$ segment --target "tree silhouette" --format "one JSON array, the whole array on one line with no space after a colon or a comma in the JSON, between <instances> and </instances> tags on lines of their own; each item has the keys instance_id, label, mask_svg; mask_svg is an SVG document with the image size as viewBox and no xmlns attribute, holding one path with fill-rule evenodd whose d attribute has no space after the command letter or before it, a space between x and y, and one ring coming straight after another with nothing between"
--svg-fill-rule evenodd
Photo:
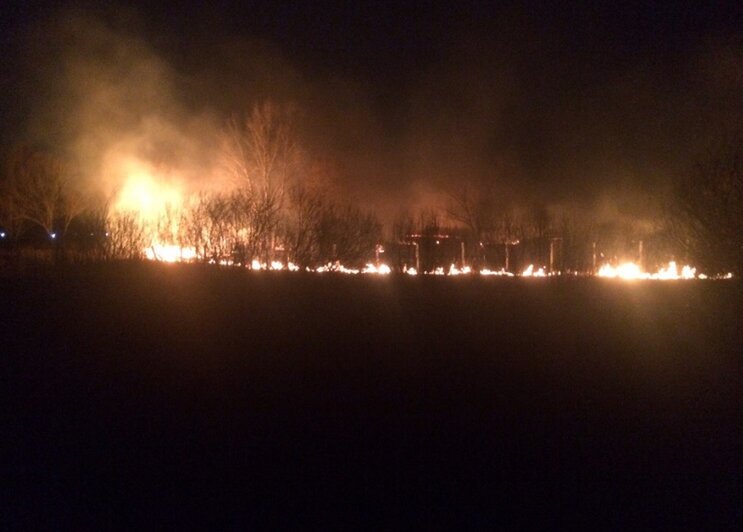
<instances>
[{"instance_id":1,"label":"tree silhouette","mask_svg":"<svg viewBox=\"0 0 743 532\"><path fill-rule=\"evenodd\" d=\"M695 263L721 271L731 270L739 274L743 273L743 143L739 135L722 141L674 184L673 195L669 219L674 237Z\"/></svg>"}]
</instances>

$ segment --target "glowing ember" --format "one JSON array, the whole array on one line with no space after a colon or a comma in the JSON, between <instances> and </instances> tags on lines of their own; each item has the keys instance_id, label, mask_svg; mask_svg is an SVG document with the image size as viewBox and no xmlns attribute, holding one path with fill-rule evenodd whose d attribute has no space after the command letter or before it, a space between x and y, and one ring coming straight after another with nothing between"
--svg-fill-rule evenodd
<instances>
[{"instance_id":1,"label":"glowing ember","mask_svg":"<svg viewBox=\"0 0 743 532\"><path fill-rule=\"evenodd\" d=\"M602 265L596 276L603 277L629 279L637 279L641 277L641 270L638 265L631 263L624 263L615 267L608 264Z\"/></svg>"},{"instance_id":2,"label":"glowing ember","mask_svg":"<svg viewBox=\"0 0 743 532\"><path fill-rule=\"evenodd\" d=\"M485 276L502 276L513 277L514 275L513 273L505 271L506 270L500 269L502 270L496 270L484 269L479 272L479 274Z\"/></svg>"},{"instance_id":3,"label":"glowing ember","mask_svg":"<svg viewBox=\"0 0 743 532\"><path fill-rule=\"evenodd\" d=\"M176 207L182 205L182 195L176 187L164 184L154 178L151 172L142 164L135 161L130 161L125 164L127 176L123 186L119 192L115 204L115 210L122 212L134 212L142 219L151 220L162 214L167 207Z\"/></svg>"},{"instance_id":4,"label":"glowing ember","mask_svg":"<svg viewBox=\"0 0 743 532\"><path fill-rule=\"evenodd\" d=\"M391 268L385 264L382 264L378 266L372 265L374 264L368 263L364 268L361 273L368 274L377 274L386 275L391 273Z\"/></svg>"},{"instance_id":5,"label":"glowing ember","mask_svg":"<svg viewBox=\"0 0 743 532\"><path fill-rule=\"evenodd\" d=\"M165 245L156 243L145 250L146 259L172 263L177 262L191 261L197 259L197 252L192 248L186 248L174 245Z\"/></svg>"},{"instance_id":6,"label":"glowing ember","mask_svg":"<svg viewBox=\"0 0 743 532\"><path fill-rule=\"evenodd\" d=\"M455 264L451 264L449 270L448 275L454 276L457 275L470 274L472 271L470 267L466 266L461 269L457 268Z\"/></svg>"},{"instance_id":7,"label":"glowing ember","mask_svg":"<svg viewBox=\"0 0 743 532\"><path fill-rule=\"evenodd\" d=\"M356 274L360 273L358 269L347 268L338 262L334 263L330 263L324 266L319 267L314 270L308 268L308 271L313 271L317 273L322 273L331 272L349 274Z\"/></svg>"},{"instance_id":8,"label":"glowing ember","mask_svg":"<svg viewBox=\"0 0 743 532\"><path fill-rule=\"evenodd\" d=\"M250 268L251 270L262 271L266 270L271 271L288 271L295 272L300 270L300 267L293 263L289 262L285 265L283 262L275 260L268 263L263 263L256 259L251 261ZM315 271L310 269L308 267L308 271Z\"/></svg>"},{"instance_id":9,"label":"glowing ember","mask_svg":"<svg viewBox=\"0 0 743 532\"><path fill-rule=\"evenodd\" d=\"M532 263L526 269L521 272L521 277L546 277L546 273L544 268L540 267L536 272Z\"/></svg>"},{"instance_id":10,"label":"glowing ember","mask_svg":"<svg viewBox=\"0 0 743 532\"><path fill-rule=\"evenodd\" d=\"M696 269L687 265L679 268L676 262L672 261L652 273L646 272L638 265L632 262L627 262L614 266L607 264L602 265L596 275L603 278L630 280L673 280L696 279L732 279L734 274L709 276L701 273L697 274ZM519 274L514 274L503 269L499 270L483 269L475 272L468 266L458 268L454 263L447 270L440 265L431 271L421 272L427 275L448 276L456 276L477 273L483 276L519 277L542 278L562 273L546 273L544 266L536 269L532 263ZM155 242L144 250L145 257L150 260L172 263L195 261L199 259L197 251L193 248ZM344 266L339 261L315 268L306 267L305 271L313 273L367 274L388 275L393 273L392 267L384 264L367 263L361 270ZM263 270L296 272L302 269L292 262L285 263L275 260L266 264L254 258L250 264L250 269L257 271ZM232 259L212 260L208 263L228 266L234 265ZM405 266L401 272L408 275L419 275L415 268ZM577 272L567 272L573 275L581 275Z\"/></svg>"},{"instance_id":11,"label":"glowing ember","mask_svg":"<svg viewBox=\"0 0 743 532\"><path fill-rule=\"evenodd\" d=\"M602 265L596 276L608 278L616 278L628 280L658 280L701 279L707 279L706 275L701 274L697 276L696 269L689 266L683 266L679 272L676 262L670 261L666 267L662 267L655 273L644 272L640 266L631 262L626 262L615 267L608 264Z\"/></svg>"}]
</instances>

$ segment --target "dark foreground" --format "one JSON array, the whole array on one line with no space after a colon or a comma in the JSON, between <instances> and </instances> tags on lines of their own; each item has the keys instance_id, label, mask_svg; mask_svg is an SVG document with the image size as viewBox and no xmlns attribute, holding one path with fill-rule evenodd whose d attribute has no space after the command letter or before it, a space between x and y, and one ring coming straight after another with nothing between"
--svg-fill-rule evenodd
<instances>
[{"instance_id":1,"label":"dark foreground","mask_svg":"<svg viewBox=\"0 0 743 532\"><path fill-rule=\"evenodd\" d=\"M632 526L642 524L713 528L740 526L742 504L743 294L739 282L633 283L540 280L322 277L151 265L0 280L2 412L2 526L198 526L218 528L252 525L412 525L418 527L555 524Z\"/></svg>"}]
</instances>

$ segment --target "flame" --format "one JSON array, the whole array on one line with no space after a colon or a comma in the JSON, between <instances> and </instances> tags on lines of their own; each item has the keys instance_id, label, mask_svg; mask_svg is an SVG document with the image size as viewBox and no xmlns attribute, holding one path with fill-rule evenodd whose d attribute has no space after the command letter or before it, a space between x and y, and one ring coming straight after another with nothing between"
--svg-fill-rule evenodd
<instances>
[{"instance_id":1,"label":"flame","mask_svg":"<svg viewBox=\"0 0 743 532\"><path fill-rule=\"evenodd\" d=\"M547 275L543 267L541 267L535 271L532 263L526 269L521 272L521 277L546 277Z\"/></svg>"},{"instance_id":2,"label":"flame","mask_svg":"<svg viewBox=\"0 0 743 532\"><path fill-rule=\"evenodd\" d=\"M291 262L284 263L280 261L274 260L269 263L263 263L256 259L251 260L250 268L251 270L260 271L288 271L295 272L300 270L300 267L295 264Z\"/></svg>"},{"instance_id":3,"label":"flame","mask_svg":"<svg viewBox=\"0 0 743 532\"><path fill-rule=\"evenodd\" d=\"M514 275L513 273L503 270L505 269L497 270L484 269L479 272L479 274L485 276L502 276L513 277Z\"/></svg>"},{"instance_id":4,"label":"flame","mask_svg":"<svg viewBox=\"0 0 743 532\"><path fill-rule=\"evenodd\" d=\"M451 264L449 270L448 275L453 276L470 274L472 271L470 267L469 266L465 266L461 269L457 268L455 264Z\"/></svg>"},{"instance_id":5,"label":"flame","mask_svg":"<svg viewBox=\"0 0 743 532\"><path fill-rule=\"evenodd\" d=\"M147 259L171 263L196 260L197 254L194 248L182 247L175 245L170 245L154 243L144 251Z\"/></svg>"},{"instance_id":6,"label":"flame","mask_svg":"<svg viewBox=\"0 0 743 532\"><path fill-rule=\"evenodd\" d=\"M314 270L308 268L308 271L313 271L317 273L334 272L348 274L370 274L387 275L392 272L391 268L385 264L380 264L379 266L369 263L361 270L352 268L348 268L338 262L335 262L318 268Z\"/></svg>"},{"instance_id":7,"label":"flame","mask_svg":"<svg viewBox=\"0 0 743 532\"><path fill-rule=\"evenodd\" d=\"M391 273L391 268L385 264L382 264L378 266L372 265L374 264L368 263L364 268L361 273L370 274L374 274L387 275Z\"/></svg>"},{"instance_id":8,"label":"flame","mask_svg":"<svg viewBox=\"0 0 743 532\"><path fill-rule=\"evenodd\" d=\"M652 273L644 272L640 266L632 262L626 262L616 266L608 264L602 265L596 275L603 278L630 280L673 280L696 279L730 279L734 277L732 273L712 276L696 273L696 268L686 265L680 269L674 260ZM560 273L546 273L544 266L535 270L534 265L530 264L519 274L514 274L503 269L499 270L484 269L476 271L467 266L458 269L454 263L446 270L440 266L431 271L421 272L427 275L450 276L477 274L484 276L519 277L543 278L554 275L560 275ZM198 256L194 248L158 243L154 243L145 250L146 259L171 263L197 260ZM305 271L313 273L324 273L388 275L392 273L392 268L385 264L374 265L368 262L362 270L346 267L340 261L315 268L306 267ZM267 264L255 259L250 263L250 269L256 271L287 271L296 272L302 269L292 262L271 261ZM420 274L414 267L403 267L402 273L414 276ZM223 260L218 263L224 265L233 265L232 260ZM568 272L576 276L581 274L577 272ZM214 264L213 259L209 264Z\"/></svg>"},{"instance_id":9,"label":"flame","mask_svg":"<svg viewBox=\"0 0 743 532\"><path fill-rule=\"evenodd\" d=\"M696 269L687 265L683 266L680 271L675 261L671 261L664 267L659 268L656 272L652 273L646 272L638 265L632 262L625 262L615 267L608 264L602 265L597 273L597 277L616 278L627 280L658 280L701 279L705 279L708 277L702 274L696 275Z\"/></svg>"},{"instance_id":10,"label":"flame","mask_svg":"<svg viewBox=\"0 0 743 532\"><path fill-rule=\"evenodd\" d=\"M350 274L358 274L360 270L356 269L348 268L338 262L333 263L329 263L314 270L308 268L308 271L313 271L317 273L321 273L332 272Z\"/></svg>"},{"instance_id":11,"label":"flame","mask_svg":"<svg viewBox=\"0 0 743 532\"><path fill-rule=\"evenodd\" d=\"M114 211L132 213L143 223L150 242L144 250L145 257L150 260L166 262L184 262L198 260L198 255L194 247L183 247L167 241L158 227L160 217L171 209L181 209L185 203L181 188L174 183L172 175L161 175L155 167L134 157L124 158L117 157L115 166L124 183L113 202ZM685 264L680 268L674 260L654 272L647 272L634 262L625 262L615 266L608 264L602 265L596 274L598 277L631 280L725 279L734 278L732 273L708 276ZM477 271L468 266L457 267L454 263L447 268L439 266L431 271L421 271L407 266L402 269L403 273L409 275L425 274L429 275L450 276L477 274L484 276L523 277L545 277L559 274L563 272L546 272L544 267L535 268L531 263L519 274L514 274L503 269L497 270L484 269ZM332 272L353 275L357 274L388 275L392 273L392 268L385 264L367 263L362 269L350 268L336 261L316 268L304 268L309 272L319 273ZM250 264L250 270L291 271L301 271L300 267L292 263L273 260L268 263L253 259ZM228 266L234 266L232 259L220 259L218 264ZM178 222L171 220L169 230L176 234ZM377 256L385 250L380 244L375 249ZM566 272L576 275L585 275L578 272ZM214 258L209 263L216 263Z\"/></svg>"},{"instance_id":12,"label":"flame","mask_svg":"<svg viewBox=\"0 0 743 532\"><path fill-rule=\"evenodd\" d=\"M163 213L168 206L180 206L183 202L182 194L179 188L173 185L169 185L154 177L154 172L141 162L135 161L128 161L123 165L126 178L114 204L116 210L137 213L141 219L151 220Z\"/></svg>"}]
</instances>

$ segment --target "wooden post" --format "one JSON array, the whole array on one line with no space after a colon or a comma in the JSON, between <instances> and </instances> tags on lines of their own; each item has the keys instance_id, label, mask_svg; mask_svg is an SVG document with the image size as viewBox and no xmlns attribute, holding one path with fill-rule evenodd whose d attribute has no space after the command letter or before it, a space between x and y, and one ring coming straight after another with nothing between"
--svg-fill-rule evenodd
<instances>
[{"instance_id":1,"label":"wooden post","mask_svg":"<svg viewBox=\"0 0 743 532\"><path fill-rule=\"evenodd\" d=\"M461 246L461 266L462 270L466 265L465 258L465 243L466 242L462 241L460 242Z\"/></svg>"},{"instance_id":2,"label":"wooden post","mask_svg":"<svg viewBox=\"0 0 743 532\"><path fill-rule=\"evenodd\" d=\"M596 242L592 242L592 273L595 274L596 272Z\"/></svg>"},{"instance_id":3,"label":"wooden post","mask_svg":"<svg viewBox=\"0 0 743 532\"><path fill-rule=\"evenodd\" d=\"M505 271L509 271L510 261L510 243L506 241L505 246Z\"/></svg>"},{"instance_id":4,"label":"wooden post","mask_svg":"<svg viewBox=\"0 0 743 532\"><path fill-rule=\"evenodd\" d=\"M413 243L415 247L415 255L416 273L420 274L420 260L419 247L419 243L417 242L413 242Z\"/></svg>"},{"instance_id":5,"label":"wooden post","mask_svg":"<svg viewBox=\"0 0 743 532\"><path fill-rule=\"evenodd\" d=\"M554 250L555 238L550 239L550 248L549 265L549 269L550 273L554 273Z\"/></svg>"}]
</instances>

